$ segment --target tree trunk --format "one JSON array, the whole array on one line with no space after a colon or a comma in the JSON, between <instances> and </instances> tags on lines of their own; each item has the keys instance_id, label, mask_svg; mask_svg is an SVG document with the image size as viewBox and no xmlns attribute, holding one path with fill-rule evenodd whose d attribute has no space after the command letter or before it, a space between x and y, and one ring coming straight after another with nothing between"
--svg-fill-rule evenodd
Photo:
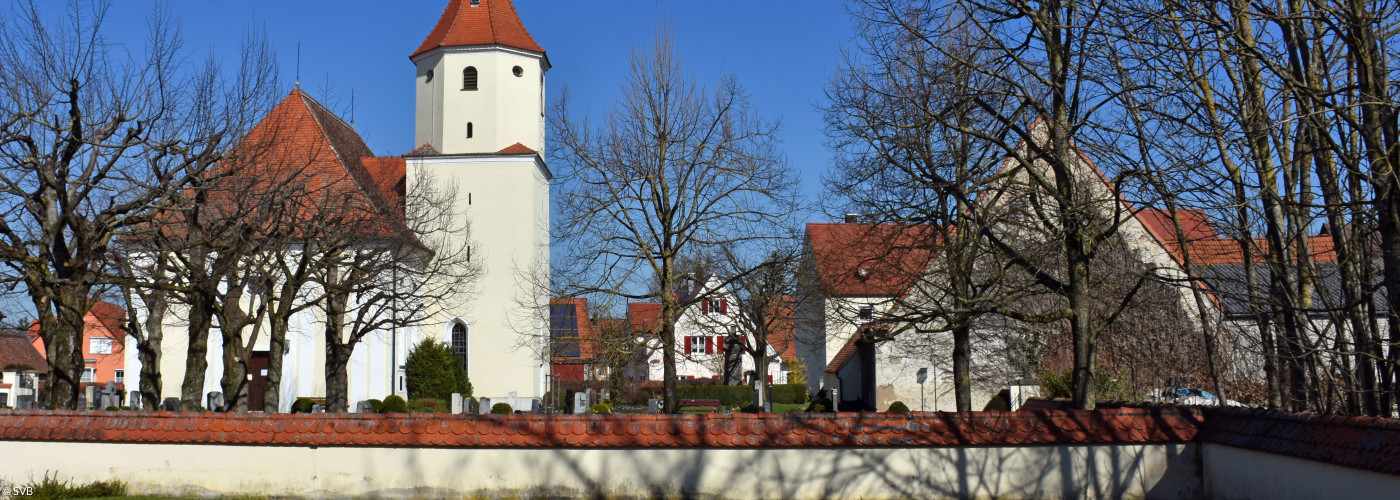
<instances>
[{"instance_id":1,"label":"tree trunk","mask_svg":"<svg viewBox=\"0 0 1400 500\"><path fill-rule=\"evenodd\" d=\"M972 411L972 401L970 377L970 365L971 351L970 347L971 327L966 318L960 318L957 324L953 325L952 332L954 345L952 354L954 387L956 410L961 412ZM937 399L937 393L933 396Z\"/></svg>"},{"instance_id":2,"label":"tree trunk","mask_svg":"<svg viewBox=\"0 0 1400 500\"><path fill-rule=\"evenodd\" d=\"M247 411L248 385L248 378L247 355L241 335L241 329L234 327L221 327L223 354L223 372L220 382L224 400L224 411L242 413ZM209 408L208 411L219 411L214 408Z\"/></svg>"},{"instance_id":3,"label":"tree trunk","mask_svg":"<svg viewBox=\"0 0 1400 500\"><path fill-rule=\"evenodd\" d=\"M263 396L264 412L273 413L280 411L280 382L282 374L284 356L286 349L286 339L289 317L272 318L270 328L268 365Z\"/></svg>"},{"instance_id":4,"label":"tree trunk","mask_svg":"<svg viewBox=\"0 0 1400 500\"><path fill-rule=\"evenodd\" d=\"M189 342L186 354L186 367L181 389L181 410L186 411L198 411L203 405L203 391L208 363L207 358L208 342L212 319L212 306L210 298L202 291L196 290L190 294L189 307Z\"/></svg>"},{"instance_id":5,"label":"tree trunk","mask_svg":"<svg viewBox=\"0 0 1400 500\"><path fill-rule=\"evenodd\" d=\"M44 388L43 396L44 406L49 409L77 409L81 376L84 366L80 342L84 315L86 311L78 313L65 306L73 303L64 301L61 296L57 316L49 313L53 308L44 302L39 303L40 335L44 342L49 368L49 375Z\"/></svg>"},{"instance_id":6,"label":"tree trunk","mask_svg":"<svg viewBox=\"0 0 1400 500\"><path fill-rule=\"evenodd\" d=\"M345 318L348 298L345 292L331 292L325 299L326 324L324 333L326 350L325 358L326 409L327 413L343 413L347 410L348 374L347 367L352 347L344 340ZM337 278L336 273L332 269L328 288L334 289Z\"/></svg>"},{"instance_id":7,"label":"tree trunk","mask_svg":"<svg viewBox=\"0 0 1400 500\"><path fill-rule=\"evenodd\" d=\"M163 292L152 292L160 296L147 301L147 317L145 323L145 337L138 342L138 355L141 365L139 388L141 393L143 410L152 411L160 408L163 385L161 377L160 365L162 356L163 324L168 304Z\"/></svg>"}]
</instances>

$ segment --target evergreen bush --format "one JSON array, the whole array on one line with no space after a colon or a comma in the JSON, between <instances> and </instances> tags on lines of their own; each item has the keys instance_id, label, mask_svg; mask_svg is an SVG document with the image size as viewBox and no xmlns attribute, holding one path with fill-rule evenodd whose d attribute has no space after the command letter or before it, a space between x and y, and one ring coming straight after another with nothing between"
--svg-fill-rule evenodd
<instances>
[{"instance_id":1,"label":"evergreen bush","mask_svg":"<svg viewBox=\"0 0 1400 500\"><path fill-rule=\"evenodd\" d=\"M381 413L384 405L384 403L382 400L374 399L367 400L370 404L370 413Z\"/></svg>"},{"instance_id":2,"label":"evergreen bush","mask_svg":"<svg viewBox=\"0 0 1400 500\"><path fill-rule=\"evenodd\" d=\"M751 402L753 388L746 385L685 385L676 387L677 399L718 399L723 407L745 406Z\"/></svg>"},{"instance_id":3,"label":"evergreen bush","mask_svg":"<svg viewBox=\"0 0 1400 500\"><path fill-rule=\"evenodd\" d=\"M408 392L410 399L428 398L439 400L448 400L453 392L460 393L465 397L471 396L472 388L466 376L464 366L447 344L433 339L424 339L411 350L405 362L405 372Z\"/></svg>"},{"instance_id":4,"label":"evergreen bush","mask_svg":"<svg viewBox=\"0 0 1400 500\"><path fill-rule=\"evenodd\" d=\"M597 414L606 415L612 413L611 405L607 403L598 403L593 406L591 410L591 414Z\"/></svg>"},{"instance_id":5,"label":"evergreen bush","mask_svg":"<svg viewBox=\"0 0 1400 500\"><path fill-rule=\"evenodd\" d=\"M315 402L310 398L297 398L291 408L291 413L311 413Z\"/></svg>"},{"instance_id":6,"label":"evergreen bush","mask_svg":"<svg viewBox=\"0 0 1400 500\"><path fill-rule=\"evenodd\" d=\"M408 411L407 403L401 396L395 395L390 395L384 399L382 406L381 405L380 413L407 413Z\"/></svg>"},{"instance_id":7,"label":"evergreen bush","mask_svg":"<svg viewBox=\"0 0 1400 500\"><path fill-rule=\"evenodd\" d=\"M507 415L513 413L513 409L510 404L502 402L493 404L491 408L490 413L494 415Z\"/></svg>"},{"instance_id":8,"label":"evergreen bush","mask_svg":"<svg viewBox=\"0 0 1400 500\"><path fill-rule=\"evenodd\" d=\"M909 413L910 409L901 401L893 401L887 410L887 412L893 413L897 412L902 413Z\"/></svg>"}]
</instances>

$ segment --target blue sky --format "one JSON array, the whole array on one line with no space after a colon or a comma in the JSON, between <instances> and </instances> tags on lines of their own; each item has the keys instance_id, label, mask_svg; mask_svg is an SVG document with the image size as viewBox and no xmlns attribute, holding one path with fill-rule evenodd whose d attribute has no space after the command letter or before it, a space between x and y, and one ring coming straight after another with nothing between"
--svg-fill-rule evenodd
<instances>
[{"instance_id":1,"label":"blue sky","mask_svg":"<svg viewBox=\"0 0 1400 500\"><path fill-rule=\"evenodd\" d=\"M854 33L843 3L832 0L796 1L715 0L702 2L618 0L603 2L517 0L515 4L528 30L546 50L554 68L548 73L548 95L558 97L560 86L567 84L577 108L599 113L610 107L618 95L631 50L650 43L659 25L671 24L683 64L702 83L714 82L723 74L736 74L763 116L781 119L783 148L792 166L801 173L804 191L810 199L820 194L820 176L830 160L823 142L819 110L825 83L840 62L840 49ZM192 64L211 54L229 64L237 62L239 43L250 29L265 30L276 52L287 92L296 78L299 43L301 87L337 111L348 112L354 91L354 124L376 155L398 155L412 150L413 67L408 58L438 20L448 0L383 1L379 0L310 1L306 0L185 0L166 3L169 11L181 25ZM108 16L111 39L140 44L153 0L118 0Z\"/></svg>"}]
</instances>

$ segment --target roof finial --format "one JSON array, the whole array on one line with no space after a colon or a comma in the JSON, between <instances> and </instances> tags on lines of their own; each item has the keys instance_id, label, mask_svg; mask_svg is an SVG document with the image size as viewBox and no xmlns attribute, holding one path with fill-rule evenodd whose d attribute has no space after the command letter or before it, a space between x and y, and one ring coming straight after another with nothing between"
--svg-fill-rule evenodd
<instances>
[{"instance_id":1,"label":"roof finial","mask_svg":"<svg viewBox=\"0 0 1400 500\"><path fill-rule=\"evenodd\" d=\"M301 54L301 44L299 41L297 45L296 70L296 80L294 84L296 89L300 89L300 76Z\"/></svg>"}]
</instances>

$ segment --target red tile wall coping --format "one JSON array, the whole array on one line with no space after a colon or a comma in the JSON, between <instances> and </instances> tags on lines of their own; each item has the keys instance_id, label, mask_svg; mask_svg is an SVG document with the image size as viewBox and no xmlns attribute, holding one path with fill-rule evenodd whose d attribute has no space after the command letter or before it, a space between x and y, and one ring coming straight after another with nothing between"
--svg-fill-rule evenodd
<instances>
[{"instance_id":1,"label":"red tile wall coping","mask_svg":"<svg viewBox=\"0 0 1400 500\"><path fill-rule=\"evenodd\" d=\"M1394 475L1400 475L1400 420L1372 417L1289 413L1274 410L1241 408L1205 408L1205 421L1200 432L1201 441Z\"/></svg>"},{"instance_id":2,"label":"red tile wall coping","mask_svg":"<svg viewBox=\"0 0 1400 500\"><path fill-rule=\"evenodd\" d=\"M1202 418L1201 410L1180 408L1126 409L1079 411L938 413L932 412L898 413L565 416L512 415L508 416L316 414L228 414L136 412L0 410L0 441L8 440L283 446L468 447L507 448L521 447L658 448L713 447L717 448L975 446L1184 442L1194 440Z\"/></svg>"},{"instance_id":3,"label":"red tile wall coping","mask_svg":"<svg viewBox=\"0 0 1400 500\"><path fill-rule=\"evenodd\" d=\"M1393 475L1400 475L1400 420L1375 417L1286 412L1259 408L1225 407L1197 407L1203 412L1204 420L1198 437L1201 442L1212 443ZM1033 411L1058 411L1069 407L1070 400L1031 398L1022 408ZM1099 409L1136 408L1140 409L1173 408L1164 405L1112 403L1100 403Z\"/></svg>"}]
</instances>

